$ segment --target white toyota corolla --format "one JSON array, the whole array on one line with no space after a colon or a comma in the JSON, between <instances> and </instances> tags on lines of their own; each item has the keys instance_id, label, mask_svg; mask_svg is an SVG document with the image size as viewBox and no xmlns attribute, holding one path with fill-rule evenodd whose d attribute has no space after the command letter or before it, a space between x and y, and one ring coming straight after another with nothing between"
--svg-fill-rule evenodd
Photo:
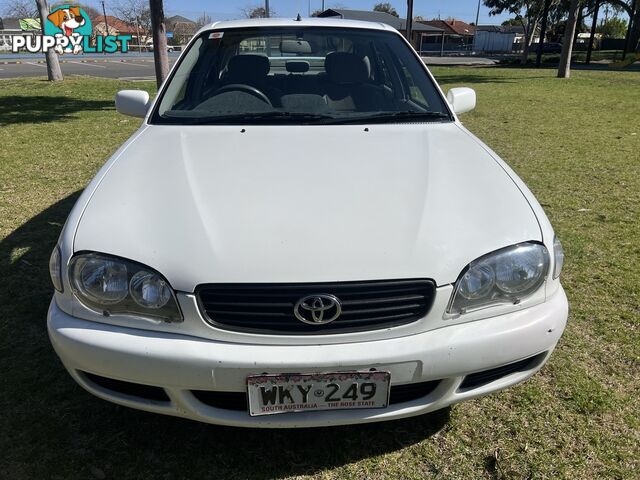
<instances>
[{"instance_id":1,"label":"white toyota corolla","mask_svg":"<svg viewBox=\"0 0 640 480\"><path fill-rule=\"evenodd\" d=\"M64 227L49 264L55 292L48 315L48 331L55 350L73 378L90 393L122 405L219 424L262 427L305 427L379 421L421 414L514 385L530 377L547 361L565 328L568 306L559 278L563 260L562 248L543 210L526 186L500 158L462 126L456 115L475 107L475 92L454 87L445 98L418 55L397 31L383 24L322 19L217 22L196 34L153 101L143 91L121 91L115 99L118 112L145 118L141 127L107 162L79 198Z\"/></svg>"}]
</instances>

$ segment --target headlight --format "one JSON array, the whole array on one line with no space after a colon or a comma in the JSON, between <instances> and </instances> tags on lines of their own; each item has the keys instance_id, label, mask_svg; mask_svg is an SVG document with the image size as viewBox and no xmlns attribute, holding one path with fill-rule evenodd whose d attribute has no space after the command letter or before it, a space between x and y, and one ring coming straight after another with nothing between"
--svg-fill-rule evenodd
<instances>
[{"instance_id":1,"label":"headlight","mask_svg":"<svg viewBox=\"0 0 640 480\"><path fill-rule=\"evenodd\" d=\"M536 243L523 243L502 249L482 257L469 264L457 282L447 310L447 314L458 315L480 308L498 304L511 303L518 303L525 297L536 291L543 283L549 268L549 253L544 245Z\"/></svg>"},{"instance_id":2,"label":"headlight","mask_svg":"<svg viewBox=\"0 0 640 480\"><path fill-rule=\"evenodd\" d=\"M563 267L564 261L564 254L562 245L560 241L556 235L554 238L553 251L554 249L554 260L553 279L557 279L560 275Z\"/></svg>"},{"instance_id":3,"label":"headlight","mask_svg":"<svg viewBox=\"0 0 640 480\"><path fill-rule=\"evenodd\" d=\"M63 292L62 276L61 271L61 255L60 250L57 245L52 252L50 257L49 264L49 270L52 283L55 289L60 292Z\"/></svg>"},{"instance_id":4,"label":"headlight","mask_svg":"<svg viewBox=\"0 0 640 480\"><path fill-rule=\"evenodd\" d=\"M182 318L173 290L161 274L143 265L115 257L95 253L79 254L70 261L69 276L73 292L81 303L106 315L117 314L130 314L164 320L170 322L180 322Z\"/></svg>"}]
</instances>

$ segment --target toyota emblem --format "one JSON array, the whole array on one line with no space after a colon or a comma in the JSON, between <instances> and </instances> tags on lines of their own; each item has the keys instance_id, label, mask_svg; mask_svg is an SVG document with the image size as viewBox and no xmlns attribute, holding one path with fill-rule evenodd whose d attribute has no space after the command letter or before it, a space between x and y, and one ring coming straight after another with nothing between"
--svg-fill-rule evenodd
<instances>
[{"instance_id":1,"label":"toyota emblem","mask_svg":"<svg viewBox=\"0 0 640 480\"><path fill-rule=\"evenodd\" d=\"M342 309L341 304L339 299L333 295L327 294L319 294L315 295L310 295L302 298L295 304L294 311L296 318L302 322L313 325L327 324L335 320L340 316Z\"/></svg>"}]
</instances>

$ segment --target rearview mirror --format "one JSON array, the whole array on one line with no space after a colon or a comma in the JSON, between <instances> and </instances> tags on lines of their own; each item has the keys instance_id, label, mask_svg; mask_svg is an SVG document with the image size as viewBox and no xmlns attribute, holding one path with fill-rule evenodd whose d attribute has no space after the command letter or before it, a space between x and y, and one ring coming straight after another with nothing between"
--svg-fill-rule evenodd
<instances>
[{"instance_id":1,"label":"rearview mirror","mask_svg":"<svg viewBox=\"0 0 640 480\"><path fill-rule=\"evenodd\" d=\"M146 91L138 90L123 90L116 93L115 103L116 109L119 113L130 116L144 118L148 109L149 99L149 95Z\"/></svg>"},{"instance_id":2,"label":"rearview mirror","mask_svg":"<svg viewBox=\"0 0 640 480\"><path fill-rule=\"evenodd\" d=\"M474 109L476 105L476 94L473 89L465 87L451 88L447 94L447 99L453 110L457 114L465 113Z\"/></svg>"}]
</instances>

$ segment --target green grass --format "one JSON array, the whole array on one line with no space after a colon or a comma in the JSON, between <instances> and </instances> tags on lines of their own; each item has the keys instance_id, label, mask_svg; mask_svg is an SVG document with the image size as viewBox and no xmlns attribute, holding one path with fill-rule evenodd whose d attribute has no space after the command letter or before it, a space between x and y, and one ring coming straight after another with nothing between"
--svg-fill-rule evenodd
<instances>
[{"instance_id":1,"label":"green grass","mask_svg":"<svg viewBox=\"0 0 640 480\"><path fill-rule=\"evenodd\" d=\"M556 352L542 372L523 384L492 396L460 404L441 414L382 424L317 430L263 431L223 428L121 408L88 395L67 376L48 343L45 316L51 293L46 260L74 199L106 158L134 131L139 121L116 114L111 104L115 91L133 85L110 80L70 79L58 85L35 79L0 82L0 290L0 477L16 479L135 478L352 478L399 479L448 478L473 479L638 478L640 433L638 393L640 389L640 292L640 74L617 72L576 71L570 80L554 79L554 72L513 69L433 68L444 88L465 85L477 89L478 109L461 117L464 123L509 162L540 200L563 241L567 256L563 279L571 305L569 324ZM136 83L135 87L154 88L150 83Z\"/></svg>"}]
</instances>

